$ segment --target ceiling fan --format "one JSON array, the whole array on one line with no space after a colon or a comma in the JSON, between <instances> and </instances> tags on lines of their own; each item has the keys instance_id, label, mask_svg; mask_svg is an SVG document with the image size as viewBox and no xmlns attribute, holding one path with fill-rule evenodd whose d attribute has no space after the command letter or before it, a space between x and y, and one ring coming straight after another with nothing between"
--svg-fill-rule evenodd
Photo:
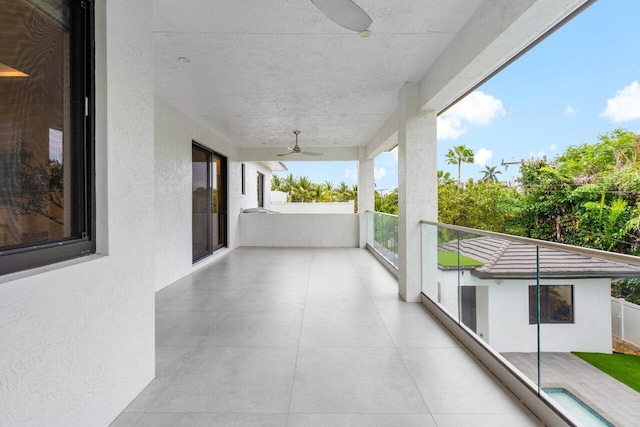
<instances>
[{"instance_id":1,"label":"ceiling fan","mask_svg":"<svg viewBox=\"0 0 640 427\"><path fill-rule=\"evenodd\" d=\"M295 146L293 148L289 147L286 148L291 152L276 155L279 156L287 156L293 154L302 154L312 156L322 156L323 154L324 153L306 151L302 151L298 144L298 136L300 133L299 129L292 132L295 134L296 138Z\"/></svg>"},{"instance_id":2,"label":"ceiling fan","mask_svg":"<svg viewBox=\"0 0 640 427\"><path fill-rule=\"evenodd\" d=\"M367 37L371 35L369 28L373 21L369 15L352 0L311 0L314 5L324 14L335 23L347 29L358 32L363 37Z\"/></svg>"}]
</instances>

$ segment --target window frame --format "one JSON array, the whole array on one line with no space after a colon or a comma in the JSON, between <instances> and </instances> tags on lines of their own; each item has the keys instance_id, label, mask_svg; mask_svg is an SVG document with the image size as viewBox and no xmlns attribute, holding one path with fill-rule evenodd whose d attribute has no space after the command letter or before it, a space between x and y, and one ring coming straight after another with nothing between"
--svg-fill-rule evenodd
<instances>
[{"instance_id":1,"label":"window frame","mask_svg":"<svg viewBox=\"0 0 640 427\"><path fill-rule=\"evenodd\" d=\"M542 311L543 288L545 290L546 298L548 298L550 288L555 287L566 287L570 288L570 320L565 321L555 320L550 316L548 309L548 302L547 305L547 312L544 319L541 311L539 318L540 324L575 324L575 290L573 284L565 284L561 285L553 284L550 285L540 285L540 301L541 299L540 310ZM535 325L538 323L536 290L538 286L534 285L530 285L528 288L529 310L529 325ZM532 308L535 307L536 311L532 313ZM534 301L531 300L533 296Z\"/></svg>"},{"instance_id":2,"label":"window frame","mask_svg":"<svg viewBox=\"0 0 640 427\"><path fill-rule=\"evenodd\" d=\"M95 86L95 77L94 0L71 0L69 9L70 15L70 42L71 60L70 69L71 73L70 100L71 138L73 146L71 152L73 168L72 172L71 187L72 194L81 196L73 197L71 203L72 218L71 227L77 227L76 236L5 249L0 248L0 275L4 275L60 262L92 254L96 251L95 233L95 106L94 102Z\"/></svg>"}]
</instances>

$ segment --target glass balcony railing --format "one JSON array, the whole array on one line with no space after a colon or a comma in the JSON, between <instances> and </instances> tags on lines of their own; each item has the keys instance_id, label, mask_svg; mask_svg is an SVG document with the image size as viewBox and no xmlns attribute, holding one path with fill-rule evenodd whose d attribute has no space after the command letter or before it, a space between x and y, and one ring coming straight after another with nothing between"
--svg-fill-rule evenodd
<instances>
[{"instance_id":1,"label":"glass balcony railing","mask_svg":"<svg viewBox=\"0 0 640 427\"><path fill-rule=\"evenodd\" d=\"M640 386L623 369L640 369L640 342L629 341L640 328L640 307L611 298L611 286L640 286L640 257L629 256L423 221L423 277L434 279L424 281L422 292L475 338L493 351L499 360L519 375L542 399L565 415L577 425L637 425L640 405ZM618 336L627 331L626 338Z\"/></svg>"},{"instance_id":2,"label":"glass balcony railing","mask_svg":"<svg viewBox=\"0 0 640 427\"><path fill-rule=\"evenodd\" d=\"M367 244L377 252L392 265L397 269L399 265L398 262L398 216L384 213L367 211Z\"/></svg>"}]
</instances>

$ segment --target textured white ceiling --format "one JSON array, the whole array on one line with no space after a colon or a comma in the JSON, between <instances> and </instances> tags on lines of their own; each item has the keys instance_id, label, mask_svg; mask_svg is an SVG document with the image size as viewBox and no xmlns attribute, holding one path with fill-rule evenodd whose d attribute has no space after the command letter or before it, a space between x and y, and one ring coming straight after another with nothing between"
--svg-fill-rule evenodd
<instances>
[{"instance_id":1,"label":"textured white ceiling","mask_svg":"<svg viewBox=\"0 0 640 427\"><path fill-rule=\"evenodd\" d=\"M300 142L302 146L358 146L366 143L396 107L398 90L405 81L416 81L422 78L432 63L451 41L480 5L483 0L355 0L373 19L372 36L366 39L340 27L327 18L308 0L156 0L154 10L154 47L156 92L168 101L216 130L240 147L287 146L293 144L293 129L301 129ZM179 62L178 57L188 57L192 62Z\"/></svg>"}]
</instances>

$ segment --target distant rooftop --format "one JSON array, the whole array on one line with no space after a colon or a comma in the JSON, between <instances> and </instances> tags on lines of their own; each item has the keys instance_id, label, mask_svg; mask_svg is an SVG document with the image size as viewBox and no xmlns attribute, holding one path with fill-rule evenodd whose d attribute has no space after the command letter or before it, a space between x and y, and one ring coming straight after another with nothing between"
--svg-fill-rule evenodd
<instances>
[{"instance_id":1,"label":"distant rooftop","mask_svg":"<svg viewBox=\"0 0 640 427\"><path fill-rule=\"evenodd\" d=\"M457 251L459 246L461 255L481 261L484 265L470 269L471 274L480 278L502 278L515 279L536 277L536 246L490 237L480 237L442 243L437 247L441 250ZM540 277L545 278L640 278L640 268L624 264L543 247L539 248Z\"/></svg>"}]
</instances>

